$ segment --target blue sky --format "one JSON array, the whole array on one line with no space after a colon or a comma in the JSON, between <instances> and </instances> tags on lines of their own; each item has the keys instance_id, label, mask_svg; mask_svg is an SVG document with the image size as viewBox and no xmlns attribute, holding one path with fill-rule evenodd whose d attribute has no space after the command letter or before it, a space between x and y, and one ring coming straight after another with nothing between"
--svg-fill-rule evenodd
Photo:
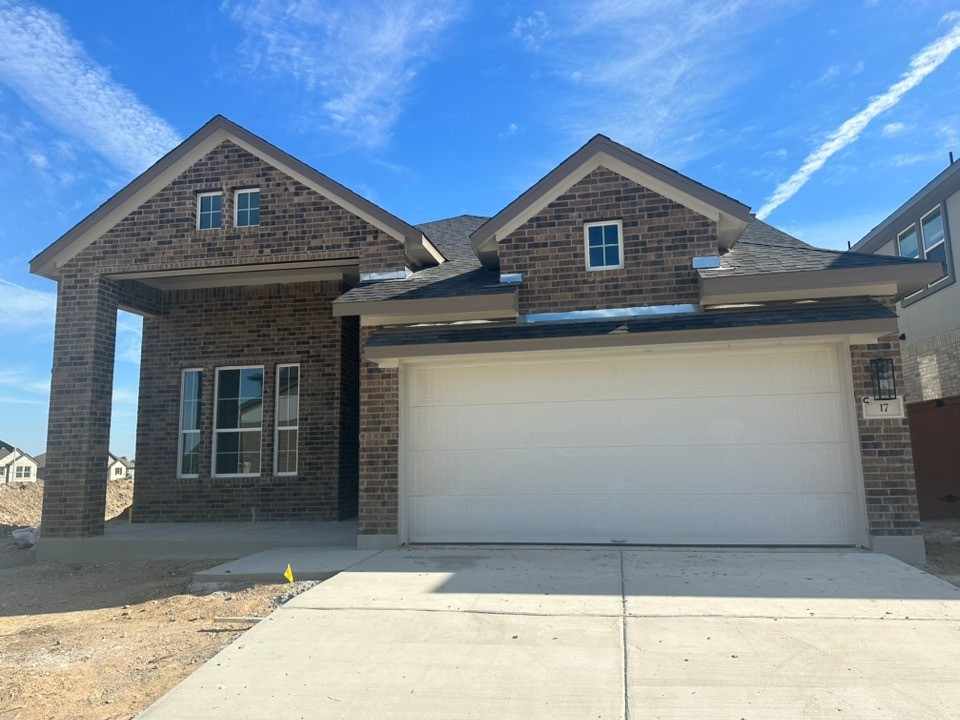
<instances>
[{"instance_id":1,"label":"blue sky","mask_svg":"<svg viewBox=\"0 0 960 720\"><path fill-rule=\"evenodd\" d=\"M166 1L161 3L0 2L0 192L4 209L0 240L0 437L35 453L44 450L56 284L28 274L27 261L216 113L220 112L412 223L466 213L493 214L599 131L760 210L768 221L817 245L839 248L857 239L945 167L949 149L960 155L960 17L954 0L704 0L554 0L550 3L281 0ZM134 455L140 320L121 314L116 369L112 447L126 455Z\"/></svg>"}]
</instances>

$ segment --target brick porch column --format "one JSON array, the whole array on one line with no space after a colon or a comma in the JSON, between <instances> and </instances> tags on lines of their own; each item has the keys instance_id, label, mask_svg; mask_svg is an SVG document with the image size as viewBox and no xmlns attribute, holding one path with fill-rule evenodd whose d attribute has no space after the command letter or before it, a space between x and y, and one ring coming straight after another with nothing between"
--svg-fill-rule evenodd
<instances>
[{"instance_id":1,"label":"brick porch column","mask_svg":"<svg viewBox=\"0 0 960 720\"><path fill-rule=\"evenodd\" d=\"M889 336L874 344L850 346L851 360L867 511L871 548L908 562L921 563L925 561L924 541L921 534L908 419L869 419L864 417L860 398L872 394L870 363L873 358L892 357L894 362L898 392L902 397L904 386L900 342L896 336Z\"/></svg>"},{"instance_id":2,"label":"brick porch column","mask_svg":"<svg viewBox=\"0 0 960 720\"><path fill-rule=\"evenodd\" d=\"M42 521L42 536L49 538L75 538L103 534L104 521L118 299L115 283L97 276L85 276L73 273L62 276L59 281L47 445L47 458Z\"/></svg>"},{"instance_id":3,"label":"brick porch column","mask_svg":"<svg viewBox=\"0 0 960 720\"><path fill-rule=\"evenodd\" d=\"M399 373L397 369L381 368L362 358L360 374L360 397L358 547L362 549L378 549L396 547L398 542L399 486L398 482L399 458ZM361 327L361 359L365 343L377 328Z\"/></svg>"}]
</instances>

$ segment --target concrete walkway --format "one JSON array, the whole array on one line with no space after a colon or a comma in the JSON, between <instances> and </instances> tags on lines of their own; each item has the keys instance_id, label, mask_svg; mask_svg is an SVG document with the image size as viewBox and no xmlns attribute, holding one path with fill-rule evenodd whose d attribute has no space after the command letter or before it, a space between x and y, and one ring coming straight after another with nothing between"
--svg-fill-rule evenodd
<instances>
[{"instance_id":1,"label":"concrete walkway","mask_svg":"<svg viewBox=\"0 0 960 720\"><path fill-rule=\"evenodd\" d=\"M960 715L960 589L887 556L858 552L772 552L582 549L497 549L464 547L383 551L298 597L249 631L140 716L146 720L253 720L267 717L361 719L562 718L724 718L758 720L799 718L944 719Z\"/></svg>"}]
</instances>

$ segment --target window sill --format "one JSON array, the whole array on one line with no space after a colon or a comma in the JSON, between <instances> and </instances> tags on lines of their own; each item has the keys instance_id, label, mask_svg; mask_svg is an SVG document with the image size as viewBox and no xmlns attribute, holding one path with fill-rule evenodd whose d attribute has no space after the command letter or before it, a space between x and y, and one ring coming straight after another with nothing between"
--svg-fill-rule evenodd
<instances>
[{"instance_id":1,"label":"window sill","mask_svg":"<svg viewBox=\"0 0 960 720\"><path fill-rule=\"evenodd\" d=\"M900 306L906 308L953 284L956 280L955 276L949 274L925 288L900 301Z\"/></svg>"}]
</instances>

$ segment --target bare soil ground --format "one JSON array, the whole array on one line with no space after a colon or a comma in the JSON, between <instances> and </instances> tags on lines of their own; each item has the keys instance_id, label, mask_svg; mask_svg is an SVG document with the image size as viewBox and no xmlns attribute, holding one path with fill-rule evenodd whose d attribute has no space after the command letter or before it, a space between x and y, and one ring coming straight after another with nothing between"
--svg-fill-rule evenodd
<instances>
[{"instance_id":1,"label":"bare soil ground","mask_svg":"<svg viewBox=\"0 0 960 720\"><path fill-rule=\"evenodd\" d=\"M926 548L927 560L926 571L960 587L960 518L948 519L923 521L922 525Z\"/></svg>"},{"instance_id":2,"label":"bare soil ground","mask_svg":"<svg viewBox=\"0 0 960 720\"><path fill-rule=\"evenodd\" d=\"M214 616L265 616L291 588L284 585L235 586L206 595L187 592L193 572L216 562L144 562L85 564L37 563L34 550L17 550L10 540L9 529L37 522L42 502L42 484L0 486L0 647L0 720L125 720L135 716L247 629L249 625L214 623ZM107 516L122 518L132 495L132 481L115 481L109 489Z\"/></svg>"}]
</instances>

